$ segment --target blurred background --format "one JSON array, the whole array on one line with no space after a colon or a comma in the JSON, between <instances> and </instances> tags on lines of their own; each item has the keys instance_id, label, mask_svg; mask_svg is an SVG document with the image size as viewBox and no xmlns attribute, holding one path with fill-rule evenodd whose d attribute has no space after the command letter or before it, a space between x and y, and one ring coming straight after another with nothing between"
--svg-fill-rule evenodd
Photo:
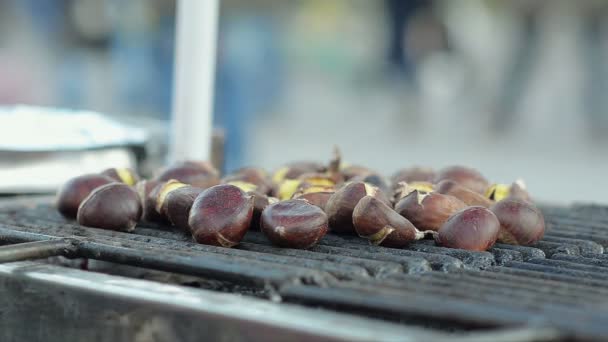
<instances>
[{"instance_id":1,"label":"blurred background","mask_svg":"<svg viewBox=\"0 0 608 342\"><path fill-rule=\"evenodd\" d=\"M440 167L452 164L472 165L494 181L507 182L523 177L537 199L560 203L579 201L608 203L607 187L608 97L608 2L599 0L513 1L483 0L450 1L348 0L221 0L215 92L214 124L226 132L225 169L229 171L245 165L258 165L270 170L288 161L302 159L328 160L333 146L338 144L346 161L370 166L387 175L401 167L420 165ZM176 2L169 0L0 0L0 105L26 104L98 111L148 132L147 155L140 162L150 170L165 162L171 107ZM3 163L11 163L10 155L1 157Z\"/></svg>"}]
</instances>

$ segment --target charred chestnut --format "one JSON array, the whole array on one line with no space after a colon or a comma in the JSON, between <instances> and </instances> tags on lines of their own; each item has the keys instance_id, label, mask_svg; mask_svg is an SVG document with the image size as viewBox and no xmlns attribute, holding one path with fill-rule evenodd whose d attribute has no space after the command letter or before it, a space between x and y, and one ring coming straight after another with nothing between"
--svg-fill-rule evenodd
<instances>
[{"instance_id":1,"label":"charred chestnut","mask_svg":"<svg viewBox=\"0 0 608 342\"><path fill-rule=\"evenodd\" d=\"M140 178L135 171L129 168L110 168L101 172L101 174L109 177L119 182L121 182L131 186L135 185L140 179Z\"/></svg>"},{"instance_id":2,"label":"charred chestnut","mask_svg":"<svg viewBox=\"0 0 608 342\"><path fill-rule=\"evenodd\" d=\"M325 211L327 214L330 228L333 232L340 233L355 233L355 229L353 224L352 217L354 209L358 202L365 196L373 196L388 204L389 202L385 195L376 187L363 182L350 182L338 190L329 198L325 207Z\"/></svg>"},{"instance_id":3,"label":"charred chestnut","mask_svg":"<svg viewBox=\"0 0 608 342\"><path fill-rule=\"evenodd\" d=\"M211 187L202 192L195 200L190 210L188 225L196 242L206 244L227 247L231 247L238 244L242 239L250 226L253 214L254 198L246 194L236 186L225 184Z\"/></svg>"},{"instance_id":4,"label":"charred chestnut","mask_svg":"<svg viewBox=\"0 0 608 342\"><path fill-rule=\"evenodd\" d=\"M438 183L443 180L451 180L477 193L484 194L489 186L490 185L486 178L474 169L462 166L452 166L440 170L435 179L434 183Z\"/></svg>"},{"instance_id":5,"label":"charred chestnut","mask_svg":"<svg viewBox=\"0 0 608 342\"><path fill-rule=\"evenodd\" d=\"M439 230L437 235L435 236L436 242L443 246L474 251L484 251L493 246L497 239L500 228L500 224L496 216L489 209L482 207L469 207L455 214L446 221Z\"/></svg>"},{"instance_id":6,"label":"charred chestnut","mask_svg":"<svg viewBox=\"0 0 608 342\"><path fill-rule=\"evenodd\" d=\"M169 167L160 172L160 174L155 178L160 181L168 181L172 179L197 187L206 188L216 185L220 183L219 172L211 163L203 161L186 161Z\"/></svg>"},{"instance_id":7,"label":"charred chestnut","mask_svg":"<svg viewBox=\"0 0 608 342\"><path fill-rule=\"evenodd\" d=\"M466 204L470 206L477 206L490 207L494 202L480 194L469 189L451 180L443 180L436 185L436 191L439 193L452 196L458 198Z\"/></svg>"},{"instance_id":8,"label":"charred chestnut","mask_svg":"<svg viewBox=\"0 0 608 342\"><path fill-rule=\"evenodd\" d=\"M56 206L58 210L64 217L74 219L77 215L78 208L82 201L95 189L103 185L114 182L114 180L106 176L98 174L88 174L69 179L59 190L56 197Z\"/></svg>"},{"instance_id":9,"label":"charred chestnut","mask_svg":"<svg viewBox=\"0 0 608 342\"><path fill-rule=\"evenodd\" d=\"M385 203L372 196L364 196L355 207L352 218L355 229L359 236L368 239L372 244L389 247L400 248L405 246L411 242L424 237L424 233L418 231L414 225L396 212Z\"/></svg>"},{"instance_id":10,"label":"charred chestnut","mask_svg":"<svg viewBox=\"0 0 608 342\"><path fill-rule=\"evenodd\" d=\"M464 202L454 197L433 192L426 194L420 193L417 189L397 202L394 209L398 213L410 221L418 230L432 230L437 231L448 218L455 213L461 210L467 206Z\"/></svg>"},{"instance_id":11,"label":"charred chestnut","mask_svg":"<svg viewBox=\"0 0 608 342\"><path fill-rule=\"evenodd\" d=\"M316 244L327 232L328 228L328 222L327 215L318 207L310 204L306 201L296 199L274 203L270 205L262 212L261 221L261 225L262 231L273 244L284 247L293 248L309 248Z\"/></svg>"},{"instance_id":12,"label":"charred chestnut","mask_svg":"<svg viewBox=\"0 0 608 342\"><path fill-rule=\"evenodd\" d=\"M490 209L496 216L500 224L500 232L498 238L500 242L519 245L531 245L537 242L543 237L545 229L544 218L540 210L530 203L521 200L510 198L506 198L493 205Z\"/></svg>"},{"instance_id":13,"label":"charred chestnut","mask_svg":"<svg viewBox=\"0 0 608 342\"><path fill-rule=\"evenodd\" d=\"M104 185L93 190L83 201L79 207L77 215L77 220L80 225L122 231L132 231L135 227L141 216L142 212L141 204L139 196L133 188L123 183L114 182Z\"/></svg>"}]
</instances>

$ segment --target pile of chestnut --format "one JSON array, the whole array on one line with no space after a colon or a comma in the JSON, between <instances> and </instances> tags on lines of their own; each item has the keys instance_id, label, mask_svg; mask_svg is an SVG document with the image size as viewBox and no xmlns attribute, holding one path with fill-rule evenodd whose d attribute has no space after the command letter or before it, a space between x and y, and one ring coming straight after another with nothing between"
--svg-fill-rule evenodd
<instances>
[{"instance_id":1,"label":"pile of chestnut","mask_svg":"<svg viewBox=\"0 0 608 342\"><path fill-rule=\"evenodd\" d=\"M431 237L442 246L479 251L487 250L496 242L524 245L533 244L543 237L545 227L543 215L533 204L523 182L517 181L511 184L491 184L476 170L460 166L448 167L438 171L428 168L414 167L400 170L389 179L366 167L342 164L338 151L328 165L314 162L292 162L269 175L261 168L247 167L221 177L217 169L207 162L189 161L179 163L161 170L151 179L143 180L130 169L109 169L97 174L88 174L71 179L57 193L56 207L64 217L77 220L80 225L131 232L139 221L165 223L191 234L198 243L229 247L237 245L249 229L262 231L274 245L292 248L308 248L313 246L329 231L338 234L355 234L375 245L398 248L425 237Z\"/></svg>"}]
</instances>

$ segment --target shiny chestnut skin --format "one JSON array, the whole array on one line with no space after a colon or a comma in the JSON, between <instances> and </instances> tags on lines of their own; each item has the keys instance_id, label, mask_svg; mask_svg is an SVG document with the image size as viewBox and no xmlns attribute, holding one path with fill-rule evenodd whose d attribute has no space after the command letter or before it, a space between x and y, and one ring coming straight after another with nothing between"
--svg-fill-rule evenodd
<instances>
[{"instance_id":1,"label":"shiny chestnut skin","mask_svg":"<svg viewBox=\"0 0 608 342\"><path fill-rule=\"evenodd\" d=\"M496 216L487 208L475 206L476 207L469 207L451 216L441 227L435 237L436 242L443 246L453 248L464 249L474 251L484 251L493 246L497 239L500 229L500 224Z\"/></svg>"},{"instance_id":2,"label":"shiny chestnut skin","mask_svg":"<svg viewBox=\"0 0 608 342\"><path fill-rule=\"evenodd\" d=\"M250 226L252 218L254 205L254 198L248 195L236 186L225 184L221 184L207 189L198 195L193 204L190 210L188 224L195 241L199 243L227 247L231 247L237 245L243 238Z\"/></svg>"},{"instance_id":3,"label":"shiny chestnut skin","mask_svg":"<svg viewBox=\"0 0 608 342\"><path fill-rule=\"evenodd\" d=\"M161 171L155 179L161 181L168 181L172 179L197 187L206 188L216 185L220 183L219 171L208 162L204 161L186 161L168 167Z\"/></svg>"},{"instance_id":4,"label":"shiny chestnut skin","mask_svg":"<svg viewBox=\"0 0 608 342\"><path fill-rule=\"evenodd\" d=\"M369 240L371 244L397 248L402 248L411 242L424 237L424 233L420 232L416 228L411 222L400 215L385 203L372 196L365 196L357 204L353 212L353 224L358 235Z\"/></svg>"},{"instance_id":5,"label":"shiny chestnut skin","mask_svg":"<svg viewBox=\"0 0 608 342\"><path fill-rule=\"evenodd\" d=\"M193 203L196 198L204 189L187 185L187 186L176 188L170 191L162 197L163 199L161 204L160 202L161 213L172 225L181 230L188 232L191 230L188 225L189 213ZM156 198L159 200L160 196Z\"/></svg>"},{"instance_id":6,"label":"shiny chestnut skin","mask_svg":"<svg viewBox=\"0 0 608 342\"><path fill-rule=\"evenodd\" d=\"M140 178L135 171L129 168L108 168L101 172L100 174L107 176L119 182L121 182L131 186L133 186L140 181Z\"/></svg>"},{"instance_id":7,"label":"shiny chestnut skin","mask_svg":"<svg viewBox=\"0 0 608 342\"><path fill-rule=\"evenodd\" d=\"M444 180L435 185L436 192L443 194L452 196L458 198L466 204L470 206L477 206L490 207L494 202L486 197L463 186L451 180Z\"/></svg>"},{"instance_id":8,"label":"shiny chestnut skin","mask_svg":"<svg viewBox=\"0 0 608 342\"><path fill-rule=\"evenodd\" d=\"M83 200L95 189L106 184L114 182L113 178L98 174L86 174L71 179L64 184L59 190L56 197L55 204L59 212L66 218L75 219L77 215L78 208Z\"/></svg>"},{"instance_id":9,"label":"shiny chestnut skin","mask_svg":"<svg viewBox=\"0 0 608 342\"><path fill-rule=\"evenodd\" d=\"M436 177L436 172L433 168L416 166L414 167L401 169L394 173L391 177L391 182L394 186L400 182L412 183L415 182L424 182L433 183Z\"/></svg>"},{"instance_id":10,"label":"shiny chestnut skin","mask_svg":"<svg viewBox=\"0 0 608 342\"><path fill-rule=\"evenodd\" d=\"M489 186L490 185L487 179L478 171L474 169L462 166L451 166L440 170L435 178L434 183L438 183L444 180L451 180L477 193L484 194Z\"/></svg>"},{"instance_id":11,"label":"shiny chestnut skin","mask_svg":"<svg viewBox=\"0 0 608 342\"><path fill-rule=\"evenodd\" d=\"M537 242L543 237L545 229L545 224L543 215L540 210L530 203L522 200L511 198L505 198L489 208L497 217L501 227L498 239L501 242L519 245L531 245Z\"/></svg>"},{"instance_id":12,"label":"shiny chestnut skin","mask_svg":"<svg viewBox=\"0 0 608 342\"><path fill-rule=\"evenodd\" d=\"M352 221L353 211L358 202L365 196L370 195L378 198L382 201L388 204L390 203L386 197L379 189L364 182L349 182L334 193L328 200L325 207L325 211L328 217L329 225L332 232L338 233L355 234L355 228Z\"/></svg>"},{"instance_id":13,"label":"shiny chestnut skin","mask_svg":"<svg viewBox=\"0 0 608 342\"><path fill-rule=\"evenodd\" d=\"M313 246L328 232L328 222L327 215L318 207L310 204L306 201L297 199L293 199L272 204L266 207L262 213L261 220L261 227L262 231L273 244L283 247L305 249Z\"/></svg>"},{"instance_id":14,"label":"shiny chestnut skin","mask_svg":"<svg viewBox=\"0 0 608 342\"><path fill-rule=\"evenodd\" d=\"M397 202L394 207L395 211L410 221L418 230L432 230L437 231L450 216L463 209L467 206L464 202L452 196L440 194L435 192L425 194L421 193L417 190L415 190Z\"/></svg>"},{"instance_id":15,"label":"shiny chestnut skin","mask_svg":"<svg viewBox=\"0 0 608 342\"><path fill-rule=\"evenodd\" d=\"M131 187L123 183L115 182L104 185L93 190L83 201L79 207L77 217L78 224L86 226L121 231L133 231L142 214L141 201L136 191Z\"/></svg>"}]
</instances>

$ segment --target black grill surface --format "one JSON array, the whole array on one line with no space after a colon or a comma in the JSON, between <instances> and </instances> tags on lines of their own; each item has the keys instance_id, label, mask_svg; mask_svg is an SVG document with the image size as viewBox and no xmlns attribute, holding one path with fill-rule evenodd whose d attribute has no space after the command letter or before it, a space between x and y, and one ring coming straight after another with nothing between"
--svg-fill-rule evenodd
<instances>
[{"instance_id":1,"label":"black grill surface","mask_svg":"<svg viewBox=\"0 0 608 342\"><path fill-rule=\"evenodd\" d=\"M308 250L285 249L272 246L260 232L250 231L240 245L232 249L195 244L189 235L164 226L143 223L130 234L79 226L60 217L47 201L42 203L5 205L0 212L0 241L6 246L0 247L0 262L18 261L56 256L93 259L210 279L249 288L259 296L314 307L318 307L365 316L450 330L506 328L517 326L558 329L564 339L585 340L604 340L608 333L608 254L603 253L608 244L608 207L593 205L579 205L568 207L542 207L547 223L547 231L542 241L530 247L497 244L488 252L476 252L438 247L431 239L417 242L402 250L370 246L367 241L354 236L327 235L318 245Z\"/></svg>"}]
</instances>

